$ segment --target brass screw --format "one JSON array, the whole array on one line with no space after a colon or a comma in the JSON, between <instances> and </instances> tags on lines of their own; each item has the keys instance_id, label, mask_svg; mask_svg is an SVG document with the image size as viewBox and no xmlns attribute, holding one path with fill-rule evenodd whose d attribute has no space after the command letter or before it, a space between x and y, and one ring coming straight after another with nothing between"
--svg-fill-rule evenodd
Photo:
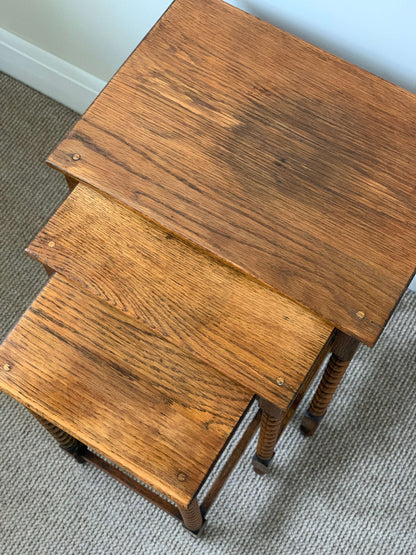
<instances>
[{"instance_id":1,"label":"brass screw","mask_svg":"<svg viewBox=\"0 0 416 555\"><path fill-rule=\"evenodd\" d=\"M3 368L6 372L11 370L11 365L6 363L7 364L4 364Z\"/></svg>"},{"instance_id":2,"label":"brass screw","mask_svg":"<svg viewBox=\"0 0 416 555\"><path fill-rule=\"evenodd\" d=\"M55 242L53 241L49 241L48 244L49 247L53 248L55 246Z\"/></svg>"},{"instance_id":3,"label":"brass screw","mask_svg":"<svg viewBox=\"0 0 416 555\"><path fill-rule=\"evenodd\" d=\"M179 472L177 475L177 479L181 482L183 482L187 480L188 478L187 474L183 473L184 472Z\"/></svg>"},{"instance_id":4,"label":"brass screw","mask_svg":"<svg viewBox=\"0 0 416 555\"><path fill-rule=\"evenodd\" d=\"M276 384L280 386L282 386L285 382L284 378L283 377L280 377L276 378Z\"/></svg>"},{"instance_id":5,"label":"brass screw","mask_svg":"<svg viewBox=\"0 0 416 555\"><path fill-rule=\"evenodd\" d=\"M362 311L358 311L356 314L356 315L359 319L363 319L365 317L365 313Z\"/></svg>"},{"instance_id":6,"label":"brass screw","mask_svg":"<svg viewBox=\"0 0 416 555\"><path fill-rule=\"evenodd\" d=\"M75 153L72 155L72 159L75 161L77 161L81 159L81 155L79 153Z\"/></svg>"}]
</instances>

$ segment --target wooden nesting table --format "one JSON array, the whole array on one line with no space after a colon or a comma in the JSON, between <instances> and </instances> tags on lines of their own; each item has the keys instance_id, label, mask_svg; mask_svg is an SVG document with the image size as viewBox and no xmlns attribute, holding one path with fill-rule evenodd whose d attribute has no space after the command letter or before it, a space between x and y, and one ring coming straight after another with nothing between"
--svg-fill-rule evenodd
<instances>
[{"instance_id":1,"label":"wooden nesting table","mask_svg":"<svg viewBox=\"0 0 416 555\"><path fill-rule=\"evenodd\" d=\"M302 426L305 434L314 433L360 341L373 347L415 271L416 251L416 133L416 99L411 94L218 0L176 0L50 157L48 163L65 174L72 193L28 248L28 253L41 261L53 278L1 347L0 388L30 408L67 451L96 463L185 522L187 528L198 534L206 513L258 425L260 416L254 418L201 506L195 499L198 491L257 394L261 400L261 426L254 466L260 474L268 471L276 442L328 351L333 353ZM95 451L131 474L140 484L96 455ZM160 498L148 486L169 499Z\"/></svg>"}]
</instances>

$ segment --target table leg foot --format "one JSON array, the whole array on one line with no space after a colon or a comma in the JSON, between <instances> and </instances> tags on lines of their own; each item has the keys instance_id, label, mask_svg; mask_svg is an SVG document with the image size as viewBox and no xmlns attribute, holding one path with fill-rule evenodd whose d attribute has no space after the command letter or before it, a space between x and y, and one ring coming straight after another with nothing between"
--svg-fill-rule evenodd
<instances>
[{"instance_id":1,"label":"table leg foot","mask_svg":"<svg viewBox=\"0 0 416 555\"><path fill-rule=\"evenodd\" d=\"M192 536L197 538L201 537L203 533L206 526L206 520L203 518L200 507L196 498L194 498L189 507L178 507L183 521L184 528L192 534Z\"/></svg>"},{"instance_id":2,"label":"table leg foot","mask_svg":"<svg viewBox=\"0 0 416 555\"><path fill-rule=\"evenodd\" d=\"M312 436L315 432L326 413L333 396L345 373L359 345L359 341L346 335L338 330L332 350L332 354L325 369L320 383L311 402L310 406L303 419L300 428L302 432L305 436Z\"/></svg>"},{"instance_id":3,"label":"table leg foot","mask_svg":"<svg viewBox=\"0 0 416 555\"><path fill-rule=\"evenodd\" d=\"M323 417L324 416L315 416L308 410L305 414L302 420L300 427L302 434L308 437L313 435L317 429Z\"/></svg>"},{"instance_id":4,"label":"table leg foot","mask_svg":"<svg viewBox=\"0 0 416 555\"><path fill-rule=\"evenodd\" d=\"M205 531L207 525L207 521L205 520L204 520L202 525L201 526L197 531L193 531L189 529L184 525L183 526L184 528L193 538L198 539L202 537Z\"/></svg>"},{"instance_id":5,"label":"table leg foot","mask_svg":"<svg viewBox=\"0 0 416 555\"><path fill-rule=\"evenodd\" d=\"M260 430L257 446L256 453L252 461L254 471L258 474L263 475L270 472L270 464L274 455L274 449L281 431L282 425L283 412L278 407L263 399L260 399L260 407L262 411Z\"/></svg>"},{"instance_id":6,"label":"table leg foot","mask_svg":"<svg viewBox=\"0 0 416 555\"><path fill-rule=\"evenodd\" d=\"M273 457L271 459L267 460L263 460L261 459L255 454L252 459L252 464L254 472L259 475L264 475L269 473L271 469L271 464Z\"/></svg>"}]
</instances>

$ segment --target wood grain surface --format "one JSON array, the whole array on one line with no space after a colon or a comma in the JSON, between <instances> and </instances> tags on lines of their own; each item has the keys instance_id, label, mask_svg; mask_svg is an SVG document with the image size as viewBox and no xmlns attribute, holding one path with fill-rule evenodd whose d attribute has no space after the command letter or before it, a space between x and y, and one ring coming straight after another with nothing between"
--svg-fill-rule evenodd
<instances>
[{"instance_id":1,"label":"wood grain surface","mask_svg":"<svg viewBox=\"0 0 416 555\"><path fill-rule=\"evenodd\" d=\"M49 163L67 174L104 191L261 280L324 317L340 329L373 346L415 270L416 262L416 96L218 0L176 0L49 159Z\"/></svg>"},{"instance_id":2,"label":"wood grain surface","mask_svg":"<svg viewBox=\"0 0 416 555\"><path fill-rule=\"evenodd\" d=\"M243 273L178 238L152 221L87 187L79 185L27 249L28 253L120 310L136 318L164 337L276 404L284 410L289 406L312 366L331 336L333 327L322 319Z\"/></svg>"},{"instance_id":3,"label":"wood grain surface","mask_svg":"<svg viewBox=\"0 0 416 555\"><path fill-rule=\"evenodd\" d=\"M254 396L246 389L142 327L137 321L71 285L61 276L55 274L0 348L0 389L38 414L180 505L188 505Z\"/></svg>"}]
</instances>

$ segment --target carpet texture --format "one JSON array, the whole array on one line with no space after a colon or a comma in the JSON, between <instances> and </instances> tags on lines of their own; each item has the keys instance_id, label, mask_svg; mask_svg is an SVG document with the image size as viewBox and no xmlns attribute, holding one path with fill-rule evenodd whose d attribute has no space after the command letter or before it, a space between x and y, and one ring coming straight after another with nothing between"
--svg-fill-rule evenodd
<instances>
[{"instance_id":1,"label":"carpet texture","mask_svg":"<svg viewBox=\"0 0 416 555\"><path fill-rule=\"evenodd\" d=\"M328 414L314 438L306 439L299 432L300 417L311 397L312 388L279 443L271 474L261 478L251 471L250 459L254 449L253 441L209 513L206 533L201 540L194 540L174 519L90 465L79 465L63 452L25 409L4 394L0 394L0 553L5 554L233 554L411 554L416 552L416 430L414 423L416 416L416 294L408 290L374 350L361 347L334 399ZM46 282L43 268L24 254L25 247L68 194L63 177L45 165L43 161L78 117L71 111L5 75L0 78L0 96L2 104L0 205L1 209L0 294L0 334L3 338Z\"/></svg>"}]
</instances>

